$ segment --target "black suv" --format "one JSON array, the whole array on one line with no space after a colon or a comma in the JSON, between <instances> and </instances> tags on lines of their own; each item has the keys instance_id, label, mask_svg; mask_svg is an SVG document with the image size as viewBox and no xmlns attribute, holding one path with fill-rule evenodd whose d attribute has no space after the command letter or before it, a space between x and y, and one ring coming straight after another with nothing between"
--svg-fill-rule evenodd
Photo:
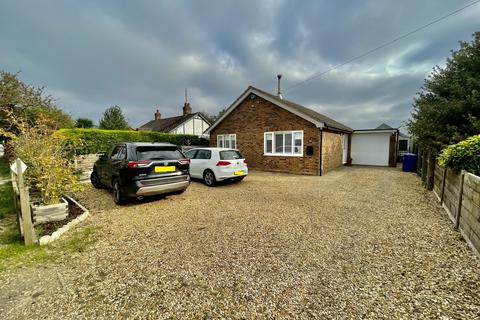
<instances>
[{"instance_id":1,"label":"black suv","mask_svg":"<svg viewBox=\"0 0 480 320\"><path fill-rule=\"evenodd\" d=\"M120 204L129 198L142 198L146 196L171 193L183 193L188 187L190 182L189 167L190 162L175 145L168 143L120 143L114 145L110 153L106 155L103 153L95 163L91 177L91 182L95 188L103 188L105 187L113 189L113 194L115 203Z\"/></svg>"}]
</instances>

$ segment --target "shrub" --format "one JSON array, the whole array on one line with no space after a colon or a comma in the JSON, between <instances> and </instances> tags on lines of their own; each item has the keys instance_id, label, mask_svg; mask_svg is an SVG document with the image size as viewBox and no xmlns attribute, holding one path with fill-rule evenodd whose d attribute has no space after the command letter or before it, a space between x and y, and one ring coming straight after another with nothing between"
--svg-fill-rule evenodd
<instances>
[{"instance_id":1,"label":"shrub","mask_svg":"<svg viewBox=\"0 0 480 320\"><path fill-rule=\"evenodd\" d=\"M18 116L12 110L5 110L5 119L17 129L15 134L0 127L0 134L10 139L9 144L12 148L14 156L18 157L24 161L29 167L25 173L25 179L28 186L40 192L42 204L51 204L58 203L61 196L68 192L80 190L81 186L78 178L74 173L73 165L66 156L66 150L63 138L53 135L52 122L54 119L47 118L41 114L34 125L33 125L25 119Z\"/></svg>"},{"instance_id":2,"label":"shrub","mask_svg":"<svg viewBox=\"0 0 480 320\"><path fill-rule=\"evenodd\" d=\"M456 170L465 170L470 172L476 175L480 175L480 135L476 135L471 137L456 144L447 147L443 150L438 158L440 165Z\"/></svg>"},{"instance_id":3,"label":"shrub","mask_svg":"<svg viewBox=\"0 0 480 320\"><path fill-rule=\"evenodd\" d=\"M83 129L61 129L56 131L56 135L65 138L66 143L71 142L77 145L76 150L76 155L95 153L107 152L113 144L121 142L169 142L178 146L185 145L208 145L208 140L192 135L184 135L156 132L144 131L122 130Z\"/></svg>"}]
</instances>

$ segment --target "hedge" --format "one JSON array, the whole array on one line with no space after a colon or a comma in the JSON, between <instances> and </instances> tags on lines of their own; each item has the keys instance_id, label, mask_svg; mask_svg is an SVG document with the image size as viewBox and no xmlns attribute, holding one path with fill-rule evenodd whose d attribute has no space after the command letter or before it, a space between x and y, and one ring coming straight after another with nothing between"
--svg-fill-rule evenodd
<instances>
[{"instance_id":1,"label":"hedge","mask_svg":"<svg viewBox=\"0 0 480 320\"><path fill-rule=\"evenodd\" d=\"M79 129L60 129L55 133L62 136L66 139L67 144L75 145L75 151L77 155L95 153L107 152L113 144L121 142L169 142L179 146L183 145L208 146L208 140L194 135L185 135L145 131L121 130Z\"/></svg>"},{"instance_id":2,"label":"hedge","mask_svg":"<svg viewBox=\"0 0 480 320\"><path fill-rule=\"evenodd\" d=\"M480 175L480 135L476 135L471 137L456 144L447 147L443 150L438 158L440 165L456 170L465 170L476 175Z\"/></svg>"}]
</instances>

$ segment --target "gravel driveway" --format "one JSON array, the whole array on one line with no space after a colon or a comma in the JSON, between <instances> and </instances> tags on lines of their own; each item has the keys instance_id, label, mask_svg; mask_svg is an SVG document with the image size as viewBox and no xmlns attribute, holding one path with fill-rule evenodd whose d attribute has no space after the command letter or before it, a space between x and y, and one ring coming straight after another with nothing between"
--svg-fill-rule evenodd
<instances>
[{"instance_id":1,"label":"gravel driveway","mask_svg":"<svg viewBox=\"0 0 480 320\"><path fill-rule=\"evenodd\" d=\"M480 317L480 264L435 202L432 194L423 190L416 176L391 169L352 167L335 171L320 177L254 172L242 182L210 188L196 182L182 195L120 207L113 205L111 195L103 190L87 189L80 199L93 213L84 226L99 226L103 232L96 243L83 253L66 257L62 263L21 270L0 278L0 291L4 292L3 307L7 318L179 318L409 318L460 318L471 319ZM13 289L26 272L35 274L42 282L38 286L40 293L28 297Z\"/></svg>"}]
</instances>

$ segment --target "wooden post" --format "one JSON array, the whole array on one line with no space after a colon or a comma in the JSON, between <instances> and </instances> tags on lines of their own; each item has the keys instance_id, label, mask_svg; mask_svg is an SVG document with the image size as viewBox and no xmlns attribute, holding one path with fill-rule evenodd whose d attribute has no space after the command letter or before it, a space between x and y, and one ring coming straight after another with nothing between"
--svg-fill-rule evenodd
<instances>
[{"instance_id":1,"label":"wooden post","mask_svg":"<svg viewBox=\"0 0 480 320\"><path fill-rule=\"evenodd\" d=\"M424 151L423 150L422 159L421 177L423 185L426 187L427 173L427 159L428 161L427 153Z\"/></svg>"},{"instance_id":2,"label":"wooden post","mask_svg":"<svg viewBox=\"0 0 480 320\"><path fill-rule=\"evenodd\" d=\"M440 203L443 205L445 189L447 173L448 168L447 170L446 166L444 169L443 167L443 173L442 182L440 198Z\"/></svg>"},{"instance_id":3,"label":"wooden post","mask_svg":"<svg viewBox=\"0 0 480 320\"><path fill-rule=\"evenodd\" d=\"M420 146L418 149L417 160L416 170L417 176L421 176L421 168L422 158L423 150Z\"/></svg>"},{"instance_id":4,"label":"wooden post","mask_svg":"<svg viewBox=\"0 0 480 320\"><path fill-rule=\"evenodd\" d=\"M32 220L31 216L30 201L29 197L28 190L24 185L24 180L22 171L21 160L17 158L16 165L18 181L18 188L20 195L20 202L21 212L24 234L24 240L26 245L30 245L34 244L35 238Z\"/></svg>"},{"instance_id":5,"label":"wooden post","mask_svg":"<svg viewBox=\"0 0 480 320\"><path fill-rule=\"evenodd\" d=\"M433 151L429 151L428 154L427 171L426 182L426 186L428 190L433 190L434 180L435 158L432 152Z\"/></svg>"},{"instance_id":6,"label":"wooden post","mask_svg":"<svg viewBox=\"0 0 480 320\"><path fill-rule=\"evenodd\" d=\"M463 189L464 181L465 171L462 170L460 177L459 196L458 194L457 209L455 223L455 228L457 229L459 228L459 224L461 212L462 201L463 193Z\"/></svg>"}]
</instances>

